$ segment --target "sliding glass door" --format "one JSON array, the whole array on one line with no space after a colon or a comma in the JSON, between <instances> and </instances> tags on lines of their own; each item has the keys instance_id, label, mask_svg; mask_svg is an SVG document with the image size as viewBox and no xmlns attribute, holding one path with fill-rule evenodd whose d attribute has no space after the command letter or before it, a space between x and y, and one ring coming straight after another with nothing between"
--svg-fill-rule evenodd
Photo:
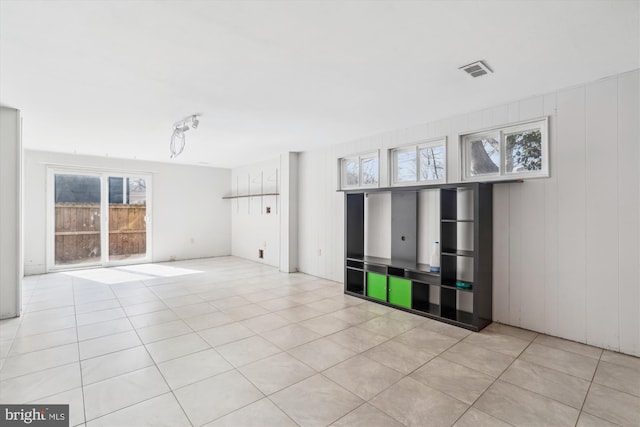
<instances>
[{"instance_id":1,"label":"sliding glass door","mask_svg":"<svg viewBox=\"0 0 640 427\"><path fill-rule=\"evenodd\" d=\"M48 270L138 263L150 261L150 189L151 179L150 175L134 174L120 174L96 172L85 173L72 170L51 169L48 174L49 204L47 224L49 229L48 238Z\"/></svg>"},{"instance_id":2,"label":"sliding glass door","mask_svg":"<svg viewBox=\"0 0 640 427\"><path fill-rule=\"evenodd\" d=\"M115 262L145 259L147 255L147 179L143 177L125 176L108 176L108 197L109 201L108 212L109 221L108 230L108 261Z\"/></svg>"},{"instance_id":3,"label":"sliding glass door","mask_svg":"<svg viewBox=\"0 0 640 427\"><path fill-rule=\"evenodd\" d=\"M54 258L54 265L67 267L86 266L102 263L102 227L101 212L102 188L100 175L65 173L57 173L53 175L54 197Z\"/></svg>"}]
</instances>

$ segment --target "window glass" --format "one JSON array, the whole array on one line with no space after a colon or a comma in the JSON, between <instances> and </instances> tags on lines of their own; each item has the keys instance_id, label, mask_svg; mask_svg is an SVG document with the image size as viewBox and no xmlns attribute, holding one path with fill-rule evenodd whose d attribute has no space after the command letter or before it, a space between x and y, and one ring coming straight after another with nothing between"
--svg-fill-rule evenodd
<instances>
[{"instance_id":1,"label":"window glass","mask_svg":"<svg viewBox=\"0 0 640 427\"><path fill-rule=\"evenodd\" d=\"M343 162L344 184L347 186L357 186L359 183L359 162L357 158L353 159L344 159Z\"/></svg>"},{"instance_id":2,"label":"window glass","mask_svg":"<svg viewBox=\"0 0 640 427\"><path fill-rule=\"evenodd\" d=\"M375 157L370 157L361 159L362 179L362 185L374 185L378 183L378 176L379 170L378 163L379 161L377 156Z\"/></svg>"},{"instance_id":3,"label":"window glass","mask_svg":"<svg viewBox=\"0 0 640 427\"><path fill-rule=\"evenodd\" d=\"M123 177L109 177L109 204L124 204L123 183Z\"/></svg>"},{"instance_id":4,"label":"window glass","mask_svg":"<svg viewBox=\"0 0 640 427\"><path fill-rule=\"evenodd\" d=\"M377 152L340 159L341 179L340 188L356 188L377 186L379 182L379 156Z\"/></svg>"},{"instance_id":5,"label":"window glass","mask_svg":"<svg viewBox=\"0 0 640 427\"><path fill-rule=\"evenodd\" d=\"M395 182L415 182L417 174L416 152L414 148L410 150L399 150L395 151Z\"/></svg>"},{"instance_id":6,"label":"window glass","mask_svg":"<svg viewBox=\"0 0 640 427\"><path fill-rule=\"evenodd\" d=\"M548 152L548 118L535 121L511 125L485 132L461 136L462 170L462 180L476 178L481 179L494 180L514 179L515 176L522 177L549 177Z\"/></svg>"},{"instance_id":7,"label":"window glass","mask_svg":"<svg viewBox=\"0 0 640 427\"><path fill-rule=\"evenodd\" d=\"M470 176L474 176L492 174L499 174L500 168L500 143L499 136L493 137L487 137L473 138L469 140L467 148L468 152L468 167Z\"/></svg>"},{"instance_id":8,"label":"window glass","mask_svg":"<svg viewBox=\"0 0 640 427\"><path fill-rule=\"evenodd\" d=\"M101 185L100 178L95 176L55 174L55 203L100 203L101 195Z\"/></svg>"},{"instance_id":9,"label":"window glass","mask_svg":"<svg viewBox=\"0 0 640 427\"><path fill-rule=\"evenodd\" d=\"M436 146L427 147L419 149L420 157L420 181L435 180L441 180L445 179L445 145L438 145Z\"/></svg>"},{"instance_id":10,"label":"window glass","mask_svg":"<svg viewBox=\"0 0 640 427\"><path fill-rule=\"evenodd\" d=\"M506 135L506 152L505 167L507 173L511 173L531 171L538 171L542 170L542 135L540 131L536 129Z\"/></svg>"},{"instance_id":11,"label":"window glass","mask_svg":"<svg viewBox=\"0 0 640 427\"><path fill-rule=\"evenodd\" d=\"M128 188L128 200L129 204L134 205L146 205L146 193L147 187L145 178L127 178Z\"/></svg>"}]
</instances>

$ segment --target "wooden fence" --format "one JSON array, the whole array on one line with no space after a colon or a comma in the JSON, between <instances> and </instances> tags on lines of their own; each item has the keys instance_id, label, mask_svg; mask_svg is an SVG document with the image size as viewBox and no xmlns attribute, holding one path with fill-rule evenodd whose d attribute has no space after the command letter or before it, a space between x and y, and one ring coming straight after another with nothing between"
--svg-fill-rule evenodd
<instances>
[{"instance_id":1,"label":"wooden fence","mask_svg":"<svg viewBox=\"0 0 640 427\"><path fill-rule=\"evenodd\" d=\"M93 261L100 261L101 253L100 235L101 231L100 204L56 203L55 208L55 264L64 264ZM146 253L146 205L133 205L111 204L109 208L109 256L113 259L121 259Z\"/></svg>"}]
</instances>

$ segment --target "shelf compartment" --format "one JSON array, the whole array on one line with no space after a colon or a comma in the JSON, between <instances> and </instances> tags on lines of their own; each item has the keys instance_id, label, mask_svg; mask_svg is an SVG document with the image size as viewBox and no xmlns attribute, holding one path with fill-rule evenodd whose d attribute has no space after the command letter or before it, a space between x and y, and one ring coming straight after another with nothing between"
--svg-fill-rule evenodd
<instances>
[{"instance_id":1,"label":"shelf compartment","mask_svg":"<svg viewBox=\"0 0 640 427\"><path fill-rule=\"evenodd\" d=\"M472 219L442 219L441 222L448 223L471 223L475 221Z\"/></svg>"},{"instance_id":2,"label":"shelf compartment","mask_svg":"<svg viewBox=\"0 0 640 427\"><path fill-rule=\"evenodd\" d=\"M448 319L464 324L473 325L474 323L473 318L473 314L469 312L458 310L453 310L447 311L441 310L441 316Z\"/></svg>"},{"instance_id":3,"label":"shelf compartment","mask_svg":"<svg viewBox=\"0 0 640 427\"><path fill-rule=\"evenodd\" d=\"M440 274L422 272L418 272L409 270L405 272L407 278L428 284L433 285L440 285L441 279Z\"/></svg>"},{"instance_id":4,"label":"shelf compartment","mask_svg":"<svg viewBox=\"0 0 640 427\"><path fill-rule=\"evenodd\" d=\"M364 293L364 273L363 271L347 268L346 273L346 290L353 293L361 295L365 294Z\"/></svg>"},{"instance_id":5,"label":"shelf compartment","mask_svg":"<svg viewBox=\"0 0 640 427\"><path fill-rule=\"evenodd\" d=\"M457 188L441 188L440 193L441 220L457 220Z\"/></svg>"},{"instance_id":6,"label":"shelf compartment","mask_svg":"<svg viewBox=\"0 0 640 427\"><path fill-rule=\"evenodd\" d=\"M441 287L442 288L454 290L458 291L469 292L473 293L473 289L471 288L461 288L456 286L444 285L440 285Z\"/></svg>"},{"instance_id":7,"label":"shelf compartment","mask_svg":"<svg viewBox=\"0 0 640 427\"><path fill-rule=\"evenodd\" d=\"M347 267L355 268L360 269L364 269L364 262L350 259L347 259Z\"/></svg>"},{"instance_id":8,"label":"shelf compartment","mask_svg":"<svg viewBox=\"0 0 640 427\"><path fill-rule=\"evenodd\" d=\"M387 271L387 267L374 264L365 263L365 270L368 271L381 274L386 275Z\"/></svg>"},{"instance_id":9,"label":"shelf compartment","mask_svg":"<svg viewBox=\"0 0 640 427\"><path fill-rule=\"evenodd\" d=\"M426 301L415 301L414 299L414 304L413 308L414 312L421 312L417 314L425 313L436 317L440 317L440 306L436 304Z\"/></svg>"},{"instance_id":10,"label":"shelf compartment","mask_svg":"<svg viewBox=\"0 0 640 427\"><path fill-rule=\"evenodd\" d=\"M436 304L432 304L430 294L431 286L428 284L413 281L412 284L412 308L419 311L429 313L435 315L439 315L439 306Z\"/></svg>"},{"instance_id":11,"label":"shelf compartment","mask_svg":"<svg viewBox=\"0 0 640 427\"><path fill-rule=\"evenodd\" d=\"M345 203L346 205L345 221L346 225L345 242L345 252L347 258L363 259L364 255L364 193L360 194L347 194Z\"/></svg>"},{"instance_id":12,"label":"shelf compartment","mask_svg":"<svg viewBox=\"0 0 640 427\"><path fill-rule=\"evenodd\" d=\"M401 278L405 277L405 270L402 268L390 266L388 266L387 269L387 274L390 276L401 277Z\"/></svg>"}]
</instances>

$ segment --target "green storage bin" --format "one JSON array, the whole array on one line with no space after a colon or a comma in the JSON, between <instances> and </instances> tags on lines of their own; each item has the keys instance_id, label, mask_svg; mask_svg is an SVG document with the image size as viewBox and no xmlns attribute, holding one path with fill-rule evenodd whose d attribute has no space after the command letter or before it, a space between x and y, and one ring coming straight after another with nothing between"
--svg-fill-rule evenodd
<instances>
[{"instance_id":1,"label":"green storage bin","mask_svg":"<svg viewBox=\"0 0 640 427\"><path fill-rule=\"evenodd\" d=\"M367 296L384 301L388 300L387 299L387 277L384 275L368 272L367 275Z\"/></svg>"},{"instance_id":2,"label":"green storage bin","mask_svg":"<svg viewBox=\"0 0 640 427\"><path fill-rule=\"evenodd\" d=\"M389 277L389 295L388 299L389 303L407 308L411 308L412 292L412 284L410 280L394 277Z\"/></svg>"}]
</instances>

